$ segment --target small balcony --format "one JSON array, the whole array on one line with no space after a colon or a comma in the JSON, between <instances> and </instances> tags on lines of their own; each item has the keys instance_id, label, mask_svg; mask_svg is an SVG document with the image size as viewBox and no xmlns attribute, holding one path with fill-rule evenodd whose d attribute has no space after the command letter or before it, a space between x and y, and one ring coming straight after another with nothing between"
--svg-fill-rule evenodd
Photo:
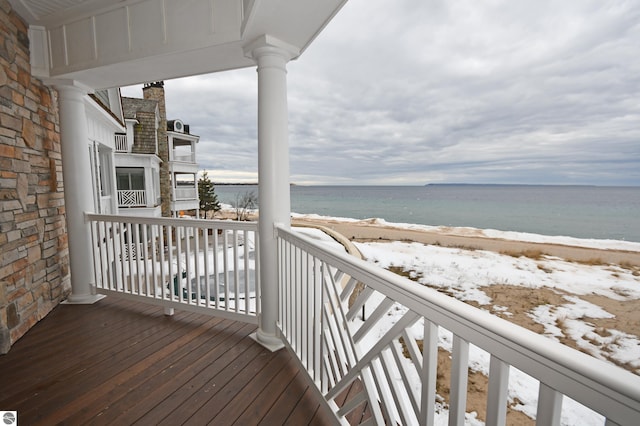
<instances>
[{"instance_id":1,"label":"small balcony","mask_svg":"<svg viewBox=\"0 0 640 426\"><path fill-rule=\"evenodd\" d=\"M130 151L129 148L127 139L126 134L115 134L115 151L118 152L123 152L125 153Z\"/></svg>"}]
</instances>

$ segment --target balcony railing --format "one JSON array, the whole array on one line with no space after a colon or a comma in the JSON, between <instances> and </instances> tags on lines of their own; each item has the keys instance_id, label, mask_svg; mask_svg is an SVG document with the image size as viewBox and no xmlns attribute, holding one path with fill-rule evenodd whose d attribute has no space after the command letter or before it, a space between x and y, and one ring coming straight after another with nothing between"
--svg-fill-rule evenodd
<instances>
[{"instance_id":1,"label":"balcony railing","mask_svg":"<svg viewBox=\"0 0 640 426\"><path fill-rule=\"evenodd\" d=\"M172 153L172 161L195 163L195 153L193 152L187 152L180 150L176 150L174 149Z\"/></svg>"},{"instance_id":2,"label":"balcony railing","mask_svg":"<svg viewBox=\"0 0 640 426\"><path fill-rule=\"evenodd\" d=\"M180 200L191 200L198 199L198 197L197 188L193 187L190 187L186 188L174 188L175 200L179 201Z\"/></svg>"},{"instance_id":3,"label":"balcony railing","mask_svg":"<svg viewBox=\"0 0 640 426\"><path fill-rule=\"evenodd\" d=\"M146 207L147 203L146 190L117 190L118 198L118 203L120 207Z\"/></svg>"},{"instance_id":4,"label":"balcony railing","mask_svg":"<svg viewBox=\"0 0 640 426\"><path fill-rule=\"evenodd\" d=\"M115 134L115 148L116 152L128 152L129 150L127 141L126 134Z\"/></svg>"},{"instance_id":5,"label":"balcony railing","mask_svg":"<svg viewBox=\"0 0 640 426\"><path fill-rule=\"evenodd\" d=\"M537 425L560 425L564 395L605 416L607 425L633 425L640 419L640 377L541 336L454 299L343 253L329 252L301 234L278 228L278 246L280 298L279 328L283 338L339 420L343 422L350 411L368 402L377 424L410 424L433 425L435 416L439 333L446 333L452 342L452 358L449 406L449 425L464 425L467 394L469 347L473 344L490 354L490 366L486 425L505 425L510 371L517 369L534 378L539 384ZM355 381L363 383L363 391L338 406L336 398ZM422 341L423 349L418 347L418 338Z\"/></svg>"},{"instance_id":6,"label":"balcony railing","mask_svg":"<svg viewBox=\"0 0 640 426\"><path fill-rule=\"evenodd\" d=\"M255 324L259 310L259 295L257 253L257 224L249 222L208 221L187 219L147 218L115 215L111 216L90 214L86 216L91 223L97 291L104 294L116 294L145 301L167 307L206 313Z\"/></svg>"},{"instance_id":7,"label":"balcony railing","mask_svg":"<svg viewBox=\"0 0 640 426\"><path fill-rule=\"evenodd\" d=\"M312 385L341 423L365 404L371 409L374 423L433 425L436 412L436 378L438 374L438 336L446 336L452 351L449 403L449 425L462 425L465 420L470 345L475 345L490 356L486 425L505 424L508 401L510 376L528 374L538 385L537 425L558 425L569 397L602 415L608 425L634 425L640 417L640 377L600 360L596 359L399 276L348 255L331 250L296 232L276 227L279 295L278 329L283 341L295 357ZM260 309L258 234L257 223L91 215L86 216L91 223L97 288L100 293L119 295L173 308L202 312L256 324ZM350 388L350 395L343 401L345 390Z\"/></svg>"}]
</instances>

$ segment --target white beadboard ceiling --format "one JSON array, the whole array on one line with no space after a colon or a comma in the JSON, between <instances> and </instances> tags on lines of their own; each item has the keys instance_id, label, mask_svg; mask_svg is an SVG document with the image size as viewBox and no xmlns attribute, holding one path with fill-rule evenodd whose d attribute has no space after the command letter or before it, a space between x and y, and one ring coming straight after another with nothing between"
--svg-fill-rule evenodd
<instances>
[{"instance_id":1,"label":"white beadboard ceiling","mask_svg":"<svg viewBox=\"0 0 640 426\"><path fill-rule=\"evenodd\" d=\"M21 2L38 20L49 15L55 14L60 11L73 8L83 3L88 3L88 0L21 0Z\"/></svg>"},{"instance_id":2,"label":"white beadboard ceiling","mask_svg":"<svg viewBox=\"0 0 640 426\"><path fill-rule=\"evenodd\" d=\"M74 80L88 87L97 89L254 66L254 61L245 54L244 48L265 37L278 42L296 57L311 43L347 0L75 0L8 0L13 8L30 26L31 57L33 74L41 78Z\"/></svg>"},{"instance_id":3,"label":"white beadboard ceiling","mask_svg":"<svg viewBox=\"0 0 640 426\"><path fill-rule=\"evenodd\" d=\"M48 24L65 19L72 19L82 14L92 11L106 9L115 4L122 3L122 0L117 1L109 0L8 0L13 8L30 24L47 26Z\"/></svg>"}]
</instances>

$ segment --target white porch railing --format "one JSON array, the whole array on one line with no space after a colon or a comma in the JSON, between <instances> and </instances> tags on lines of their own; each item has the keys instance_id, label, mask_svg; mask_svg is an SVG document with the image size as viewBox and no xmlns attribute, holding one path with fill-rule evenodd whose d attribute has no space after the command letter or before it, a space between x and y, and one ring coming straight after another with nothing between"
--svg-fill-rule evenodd
<instances>
[{"instance_id":1,"label":"white porch railing","mask_svg":"<svg viewBox=\"0 0 640 426\"><path fill-rule=\"evenodd\" d=\"M607 425L636 425L640 416L640 377L541 336L404 278L343 253L329 252L305 236L277 227L280 292L279 330L286 345L297 355L300 365L340 422L345 423L345 416L367 401L376 424L410 424L433 425L435 416L438 345L438 333L446 330L452 334L452 358L449 406L449 425L464 425L466 406L469 347L472 343L490 354L490 368L486 425L505 425L510 368L518 369L539 381L537 425L560 425L564 395L603 415ZM356 380L361 382L364 390L338 406L335 399ZM358 296L348 302L358 284L365 285ZM417 346L417 337L423 340L423 351ZM366 306L366 319L362 317Z\"/></svg>"},{"instance_id":2,"label":"white porch railing","mask_svg":"<svg viewBox=\"0 0 640 426\"><path fill-rule=\"evenodd\" d=\"M207 313L231 319L256 324L259 311L259 287L257 222L222 221L136 217L132 216L86 214L87 219L91 225L97 293L113 294L145 301L166 307Z\"/></svg>"},{"instance_id":3,"label":"white porch railing","mask_svg":"<svg viewBox=\"0 0 640 426\"><path fill-rule=\"evenodd\" d=\"M126 134L115 134L115 148L116 152L128 152L129 150L127 142Z\"/></svg>"},{"instance_id":4,"label":"white porch railing","mask_svg":"<svg viewBox=\"0 0 640 426\"><path fill-rule=\"evenodd\" d=\"M146 207L147 203L146 190L117 190L118 198L118 203L120 207Z\"/></svg>"}]
</instances>

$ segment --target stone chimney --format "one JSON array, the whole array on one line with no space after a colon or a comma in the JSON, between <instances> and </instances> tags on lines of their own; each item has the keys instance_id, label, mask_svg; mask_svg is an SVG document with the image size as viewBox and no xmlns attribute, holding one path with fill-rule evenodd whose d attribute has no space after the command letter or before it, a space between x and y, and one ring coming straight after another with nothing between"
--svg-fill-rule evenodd
<instances>
[{"instance_id":1,"label":"stone chimney","mask_svg":"<svg viewBox=\"0 0 640 426\"><path fill-rule=\"evenodd\" d=\"M160 181L161 203L162 216L167 217L171 217L171 180L169 168L169 156L167 132L167 121L165 100L164 81L157 81L155 82L145 83L143 87L143 98L149 100L154 100L158 102L160 118L159 126L157 135L158 141L158 154L162 162L160 166Z\"/></svg>"}]
</instances>

